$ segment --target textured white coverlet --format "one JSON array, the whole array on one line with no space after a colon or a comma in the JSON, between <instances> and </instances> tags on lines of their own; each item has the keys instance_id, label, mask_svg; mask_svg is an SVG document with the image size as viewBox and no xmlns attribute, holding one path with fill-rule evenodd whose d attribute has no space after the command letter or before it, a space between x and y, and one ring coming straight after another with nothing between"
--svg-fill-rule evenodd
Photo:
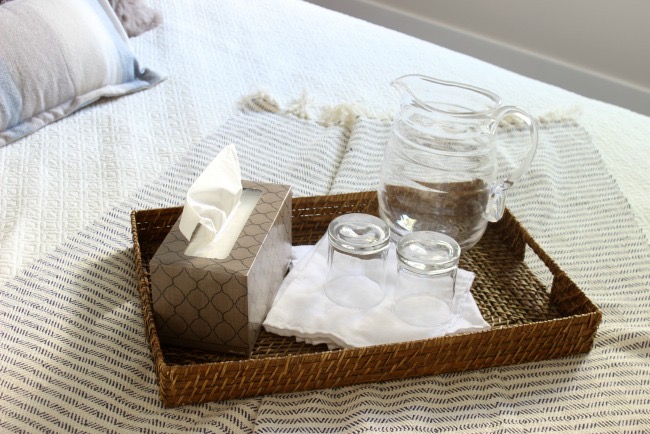
<instances>
[{"instance_id":1,"label":"textured white coverlet","mask_svg":"<svg viewBox=\"0 0 650 434\"><path fill-rule=\"evenodd\" d=\"M397 95L388 82L406 73L420 73L450 80L465 82L490 89L502 96L506 103L524 107L537 116L577 111L577 118L590 134L607 167L628 200L636 218L647 236L650 232L650 177L646 176L650 158L650 118L553 87L404 35L302 2L289 0L248 2L195 0L190 3L154 0L150 4L164 15L164 25L130 40L135 53L146 65L170 76L167 81L153 89L113 101L98 103L0 150L0 282L14 276L18 270L50 250L94 220L101 213L149 181L232 114L239 97L265 88L285 106L306 91L314 107L352 103L378 114L391 114L397 109Z\"/></svg>"}]
</instances>

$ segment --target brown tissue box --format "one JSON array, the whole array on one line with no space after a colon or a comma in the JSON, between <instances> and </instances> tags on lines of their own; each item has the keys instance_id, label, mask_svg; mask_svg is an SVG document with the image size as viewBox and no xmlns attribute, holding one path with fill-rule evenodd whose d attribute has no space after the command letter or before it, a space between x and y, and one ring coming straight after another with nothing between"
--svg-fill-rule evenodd
<instances>
[{"instance_id":1,"label":"brown tissue box","mask_svg":"<svg viewBox=\"0 0 650 434\"><path fill-rule=\"evenodd\" d=\"M233 353L249 356L260 332L261 326L287 270L291 255L291 191L290 186L242 181L243 188L261 190L261 195L228 257L222 260L188 256L184 254L188 242L180 231L178 220L150 261L152 301L155 321L159 336L164 343L212 351Z\"/></svg>"}]
</instances>

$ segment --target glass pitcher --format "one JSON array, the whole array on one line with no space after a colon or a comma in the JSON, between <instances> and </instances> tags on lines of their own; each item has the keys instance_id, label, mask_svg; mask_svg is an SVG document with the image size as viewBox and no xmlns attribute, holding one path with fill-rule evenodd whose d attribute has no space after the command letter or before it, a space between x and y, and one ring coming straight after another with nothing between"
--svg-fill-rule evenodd
<instances>
[{"instance_id":1,"label":"glass pitcher","mask_svg":"<svg viewBox=\"0 0 650 434\"><path fill-rule=\"evenodd\" d=\"M378 192L380 217L385 220L397 240L410 232L426 230L443 233L455 239L464 251L477 243L485 231L488 222L498 221L504 212L507 189L520 178L533 159L537 146L538 127L536 121L526 111L510 106L502 106L500 97L489 91L468 85L440 80L421 75L405 75L390 84L401 92L401 107L394 120L382 165ZM497 179L497 156L495 138L500 122L508 114L520 119L530 132L530 144L519 165L509 177Z\"/></svg>"}]
</instances>

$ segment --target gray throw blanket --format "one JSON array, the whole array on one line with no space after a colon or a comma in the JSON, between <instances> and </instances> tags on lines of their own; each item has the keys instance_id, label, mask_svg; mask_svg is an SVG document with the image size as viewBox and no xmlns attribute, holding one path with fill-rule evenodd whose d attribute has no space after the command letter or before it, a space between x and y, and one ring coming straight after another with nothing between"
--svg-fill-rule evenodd
<instances>
[{"instance_id":1,"label":"gray throw blanket","mask_svg":"<svg viewBox=\"0 0 650 434\"><path fill-rule=\"evenodd\" d=\"M599 432L641 429L650 425L650 363L650 249L613 179L608 175L586 131L573 119L541 123L540 148L531 168L510 193L508 205L543 247L603 311L604 317L591 353L562 359L431 377L164 409L159 401L157 380L145 337L134 272L129 214L131 210L180 205L189 186L220 150L232 142L237 148L245 179L291 184L298 196L374 189L389 127L385 121L359 117L352 126L326 125L283 112L269 100L254 100L154 182L108 212L104 216L0 288L0 427L3 431L160 432L445 432L468 431L546 432L555 428ZM500 135L507 145L515 147L526 135L514 126ZM505 169L511 163L501 156Z\"/></svg>"}]
</instances>

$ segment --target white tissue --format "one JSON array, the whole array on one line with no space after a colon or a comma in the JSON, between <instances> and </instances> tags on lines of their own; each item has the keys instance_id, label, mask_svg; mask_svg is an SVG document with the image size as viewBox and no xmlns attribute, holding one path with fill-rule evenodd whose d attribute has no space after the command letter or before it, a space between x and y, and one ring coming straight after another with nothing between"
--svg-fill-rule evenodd
<instances>
[{"instance_id":1,"label":"white tissue","mask_svg":"<svg viewBox=\"0 0 650 434\"><path fill-rule=\"evenodd\" d=\"M259 192L242 196L243 192L239 162L234 145L229 145L220 152L188 190L183 211L180 218L179 229L189 242L185 255L207 258L225 259L228 255L259 197ZM247 206L240 206L244 201Z\"/></svg>"}]
</instances>

